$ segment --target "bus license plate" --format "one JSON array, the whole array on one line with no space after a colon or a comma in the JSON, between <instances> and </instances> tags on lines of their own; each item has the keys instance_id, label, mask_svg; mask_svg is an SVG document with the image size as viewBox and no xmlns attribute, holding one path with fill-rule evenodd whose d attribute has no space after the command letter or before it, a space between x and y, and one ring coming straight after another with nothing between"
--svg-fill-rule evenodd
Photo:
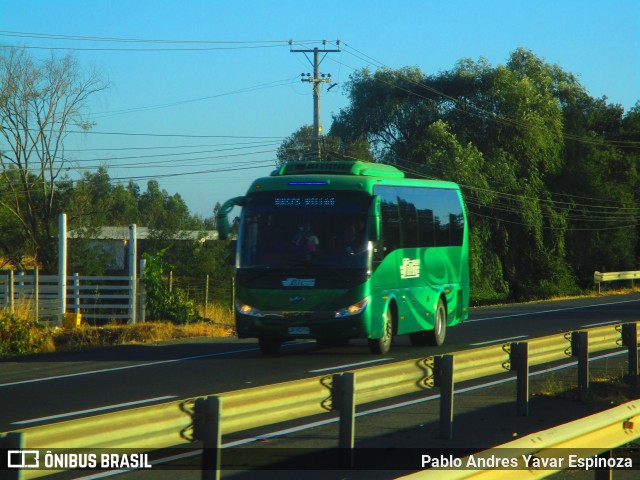
<instances>
[{"instance_id":1,"label":"bus license plate","mask_svg":"<svg viewBox=\"0 0 640 480\"><path fill-rule=\"evenodd\" d=\"M289 327L287 332L291 335L309 335L310 333L310 327Z\"/></svg>"}]
</instances>

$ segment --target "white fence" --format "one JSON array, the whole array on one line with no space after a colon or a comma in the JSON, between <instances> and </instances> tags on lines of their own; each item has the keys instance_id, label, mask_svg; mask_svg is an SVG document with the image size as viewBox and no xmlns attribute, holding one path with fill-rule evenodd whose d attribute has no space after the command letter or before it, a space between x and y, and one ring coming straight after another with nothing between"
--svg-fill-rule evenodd
<instances>
[{"instance_id":1,"label":"white fence","mask_svg":"<svg viewBox=\"0 0 640 480\"><path fill-rule=\"evenodd\" d=\"M61 324L66 311L82 314L83 318L90 321L124 321L131 323L144 320L144 291L141 298L138 302L137 233L136 224L129 225L129 239L128 243L129 255L128 276L106 277L81 276L77 274L67 276L67 221L66 214L59 214L59 228L58 275L41 276L36 268L30 275L22 271L16 275L11 271L4 275L0 275L0 310L13 313L17 311L21 314L39 320L54 321ZM144 268L143 263L140 268L142 277ZM139 313L137 305L141 306Z\"/></svg>"},{"instance_id":2,"label":"white fence","mask_svg":"<svg viewBox=\"0 0 640 480\"><path fill-rule=\"evenodd\" d=\"M34 319L54 318L58 316L61 309L59 290L58 275L40 275L37 270L30 274L20 272L16 274L12 271L0 276L0 307L2 311L13 313L17 311Z\"/></svg>"},{"instance_id":3,"label":"white fence","mask_svg":"<svg viewBox=\"0 0 640 480\"><path fill-rule=\"evenodd\" d=\"M37 320L51 320L59 322L63 311L81 313L83 318L91 323L100 322L117 321L121 323L133 323L137 321L144 321L144 309L137 310L138 305L144 305L144 298L138 299L137 291L144 295L143 289L136 288L138 281L131 276L83 276L76 274L67 277L66 286L65 306L63 310L60 298L59 276L53 275L40 275L37 270L30 273L20 272L16 274L9 272L5 275L0 275L0 310L7 312L17 312Z\"/></svg>"}]
</instances>

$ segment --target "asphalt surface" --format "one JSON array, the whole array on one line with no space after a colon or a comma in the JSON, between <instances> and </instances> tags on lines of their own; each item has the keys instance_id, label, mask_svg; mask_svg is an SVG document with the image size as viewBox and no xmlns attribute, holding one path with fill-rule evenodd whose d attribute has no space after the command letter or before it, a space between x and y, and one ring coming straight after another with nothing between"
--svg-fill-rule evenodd
<instances>
[{"instance_id":1,"label":"asphalt surface","mask_svg":"<svg viewBox=\"0 0 640 480\"><path fill-rule=\"evenodd\" d=\"M466 325L449 329L445 349L416 349L404 338L397 338L389 357L370 355L363 341L357 341L347 347L319 350L313 342L298 342L287 347L281 356L263 359L254 342L234 339L200 339L150 346L129 346L65 355L50 355L0 362L0 432L100 413L105 405L114 410L173 399L185 398L318 375L318 371L334 373L375 364L450 352L511 339L524 339L583 328L592 325L640 320L640 293L626 295L474 309ZM459 454L500 444L520 436L583 416L604 407L554 398L533 396L531 402L531 415L519 418L515 411L515 381L461 393L467 385L456 386L453 440L441 440L438 433L438 400L412 397L397 399L414 404L388 409L390 403L364 406L359 412L356 428L356 469L336 470L337 423L309 426L308 422L279 426L277 430L294 428L285 435L269 435L277 429L248 432L224 439L224 443L236 442L242 445L223 449L223 478L345 478L394 478L413 469L413 454L419 462L421 449ZM126 473L124 478L200 478L198 455L182 460L180 470L171 470L164 462L151 470ZM597 362L621 372L626 368L618 363L626 358L619 356ZM537 382L555 382L560 373L552 373L532 379L532 392ZM301 462L284 470L277 469L287 455ZM68 478L92 478L90 472L77 472ZM377 407L386 409L378 413L365 413ZM367 465L383 462L372 470Z\"/></svg>"},{"instance_id":2,"label":"asphalt surface","mask_svg":"<svg viewBox=\"0 0 640 480\"><path fill-rule=\"evenodd\" d=\"M395 479L421 470L422 454L443 458L460 457L503 444L517 438L596 413L624 402L626 397L615 390L611 398L599 398L580 401L575 393L551 395L547 392L566 389L570 391L577 385L577 374L575 366L549 372L540 369L531 379L531 394L529 416L517 415L515 381L507 381L493 386L469 382L457 386L454 404L453 439L442 439L439 428L439 401L437 396L412 396L401 399L411 404L376 411L376 406L368 405L358 409L356 421L354 467L349 469L340 468L340 454L337 449L338 427L336 422L284 432L289 425L257 432L245 432L225 437L226 448L222 450L222 479L249 480L303 479L308 480L386 480ZM201 453L197 453L179 461L156 463L152 469L124 472L113 477L128 480L169 479L195 480L201 478ZM626 358L622 354L590 362L592 379L604 378L626 371ZM640 470L639 442L629 448L617 451L617 455L632 456L635 469L615 471L615 479L636 479ZM566 479L593 478L593 471L573 470L556 474L553 478ZM86 472L51 477L57 479L69 478L89 480L112 477ZM640 397L640 389L625 389L625 395ZM513 470L511 478L523 478L526 472ZM497 456L505 455L504 451L498 450ZM161 452L165 457L173 452Z\"/></svg>"}]
</instances>

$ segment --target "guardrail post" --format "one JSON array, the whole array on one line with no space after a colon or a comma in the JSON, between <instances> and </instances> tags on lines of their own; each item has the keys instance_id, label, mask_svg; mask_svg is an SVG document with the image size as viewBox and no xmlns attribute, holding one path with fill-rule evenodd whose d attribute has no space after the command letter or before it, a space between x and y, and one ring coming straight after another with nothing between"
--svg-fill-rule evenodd
<instances>
[{"instance_id":1,"label":"guardrail post","mask_svg":"<svg viewBox=\"0 0 640 480\"><path fill-rule=\"evenodd\" d=\"M594 476L595 480L612 480L613 476L612 473L612 469L609 467L600 467L595 470L595 474ZM613 451L609 450L598 454L598 458L604 458L608 460L612 458L612 452Z\"/></svg>"},{"instance_id":2,"label":"guardrail post","mask_svg":"<svg viewBox=\"0 0 640 480\"><path fill-rule=\"evenodd\" d=\"M572 356L578 356L578 387L581 399L584 399L589 389L589 379L590 381L589 365L588 331L580 331L576 332L572 332L572 337L571 341L572 345Z\"/></svg>"},{"instance_id":3,"label":"guardrail post","mask_svg":"<svg viewBox=\"0 0 640 480\"><path fill-rule=\"evenodd\" d=\"M632 385L638 385L639 383L638 341L637 322L627 323L622 325L622 337L623 345L628 348L628 372L627 381Z\"/></svg>"},{"instance_id":4,"label":"guardrail post","mask_svg":"<svg viewBox=\"0 0 640 480\"><path fill-rule=\"evenodd\" d=\"M355 373L351 372L346 372L338 377L339 385L339 438L340 466L344 468L353 468L353 462L355 431Z\"/></svg>"},{"instance_id":5,"label":"guardrail post","mask_svg":"<svg viewBox=\"0 0 640 480\"><path fill-rule=\"evenodd\" d=\"M10 432L3 436L0 434L0 450L4 456L9 454L4 452L4 450L22 450L24 447L24 435L20 432ZM4 472L6 480L20 480L23 478L22 473L22 469L18 468L8 469ZM9 460L7 457L7 466Z\"/></svg>"},{"instance_id":6,"label":"guardrail post","mask_svg":"<svg viewBox=\"0 0 640 480\"><path fill-rule=\"evenodd\" d=\"M221 430L222 398L218 396L209 396L205 398L196 400L196 433L203 444L202 467L202 480L220 480L222 439Z\"/></svg>"},{"instance_id":7,"label":"guardrail post","mask_svg":"<svg viewBox=\"0 0 640 480\"><path fill-rule=\"evenodd\" d=\"M528 342L515 342L511 344L510 353L511 370L516 370L517 374L517 414L521 416L529 416L529 369L528 346Z\"/></svg>"},{"instance_id":8,"label":"guardrail post","mask_svg":"<svg viewBox=\"0 0 640 480\"><path fill-rule=\"evenodd\" d=\"M454 359L453 355L444 355L434 357L434 374L435 386L440 389L440 438L447 439L453 439L453 411L454 389L453 375L454 369Z\"/></svg>"}]
</instances>

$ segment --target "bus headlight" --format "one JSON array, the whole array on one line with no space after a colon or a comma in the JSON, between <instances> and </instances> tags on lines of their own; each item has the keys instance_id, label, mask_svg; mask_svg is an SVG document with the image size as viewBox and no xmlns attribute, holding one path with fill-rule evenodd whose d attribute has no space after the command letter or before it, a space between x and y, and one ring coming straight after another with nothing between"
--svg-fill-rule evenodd
<instances>
[{"instance_id":1,"label":"bus headlight","mask_svg":"<svg viewBox=\"0 0 640 480\"><path fill-rule=\"evenodd\" d=\"M240 301L236 300L235 303L236 310L240 313L245 315L257 317L263 317L264 315L257 309Z\"/></svg>"},{"instance_id":2,"label":"bus headlight","mask_svg":"<svg viewBox=\"0 0 640 480\"><path fill-rule=\"evenodd\" d=\"M355 315L362 313L368 304L368 297L358 302L345 308L340 309L335 312L335 317L338 318Z\"/></svg>"}]
</instances>

